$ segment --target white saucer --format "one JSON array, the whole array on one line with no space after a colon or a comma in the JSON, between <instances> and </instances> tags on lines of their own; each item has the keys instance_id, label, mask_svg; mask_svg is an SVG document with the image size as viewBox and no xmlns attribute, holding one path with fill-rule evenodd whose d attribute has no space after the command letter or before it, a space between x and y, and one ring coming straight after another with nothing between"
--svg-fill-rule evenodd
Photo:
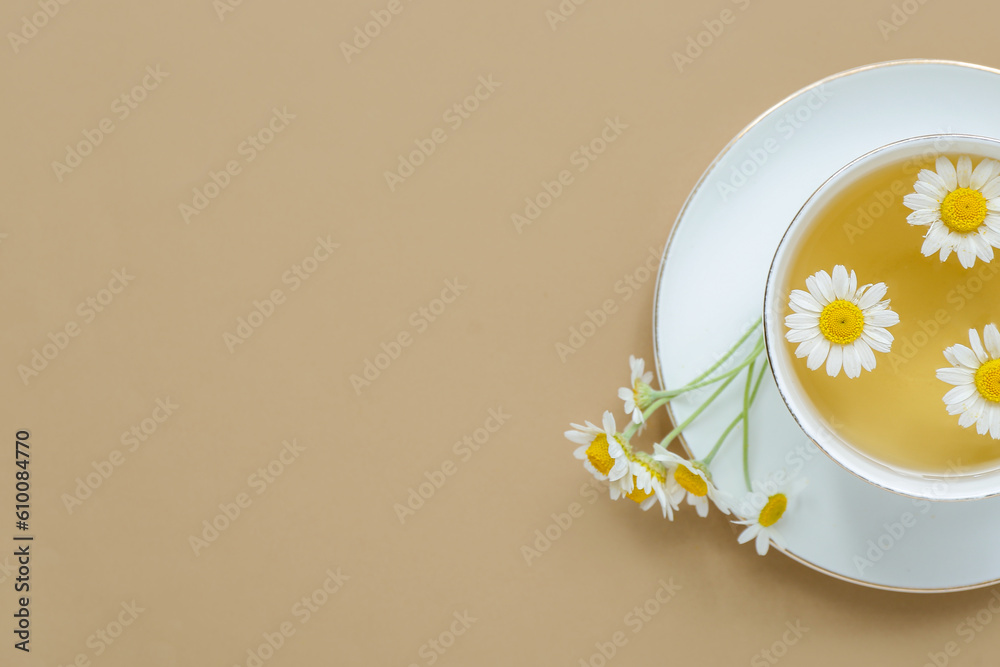
<instances>
[{"instance_id":1,"label":"white saucer","mask_svg":"<svg viewBox=\"0 0 1000 667\"><path fill-rule=\"evenodd\" d=\"M956 62L911 60L870 65L826 78L785 99L745 128L718 156L699 181L678 216L661 264L654 307L654 340L659 377L663 387L680 387L713 363L761 313L766 278L777 244L798 210L825 179L852 160L880 146L909 137L952 132L1000 138L1000 71ZM772 377L767 373L751 416L751 476L762 481L780 469L809 479L799 503L780 523L790 557L829 575L866 586L909 592L956 591L1000 582L1000 497L968 502L934 503L896 495L864 482L834 463L801 432L778 394ZM735 381L686 432L683 444L694 457L704 456L726 425L741 410L743 382ZM744 494L740 434L736 428L711 466L717 485L741 499ZM682 398L671 404L674 423L687 417L707 394ZM748 557L757 557L751 544L738 546Z\"/></svg>"}]
</instances>

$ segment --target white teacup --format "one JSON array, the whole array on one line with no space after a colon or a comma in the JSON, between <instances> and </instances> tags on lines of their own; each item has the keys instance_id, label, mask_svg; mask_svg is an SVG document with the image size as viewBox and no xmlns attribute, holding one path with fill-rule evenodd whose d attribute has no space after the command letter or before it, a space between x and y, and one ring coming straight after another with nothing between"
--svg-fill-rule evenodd
<instances>
[{"instance_id":1,"label":"white teacup","mask_svg":"<svg viewBox=\"0 0 1000 667\"><path fill-rule=\"evenodd\" d=\"M788 272L795 254L817 220L817 214L848 187L879 169L909 158L924 158L946 153L987 157L1000 160L1000 141L984 137L956 134L940 134L907 139L884 146L859 157L838 171L817 189L794 218L777 248L768 277L764 302L764 328L768 357L779 391L789 410L807 436L823 451L844 468L870 483L899 494L934 500L973 500L1000 494L1000 469L969 474L926 475L892 467L865 454L829 427L799 383L792 365L805 361L795 358L790 344L785 341L784 318L788 296L781 288L788 283ZM994 261L1000 262L1000 252Z\"/></svg>"}]
</instances>

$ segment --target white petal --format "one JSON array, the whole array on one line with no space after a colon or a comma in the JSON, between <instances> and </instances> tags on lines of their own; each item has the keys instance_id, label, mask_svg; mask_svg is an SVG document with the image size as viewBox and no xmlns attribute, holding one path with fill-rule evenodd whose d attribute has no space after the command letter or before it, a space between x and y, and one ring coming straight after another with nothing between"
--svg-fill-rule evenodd
<instances>
[{"instance_id":1,"label":"white petal","mask_svg":"<svg viewBox=\"0 0 1000 667\"><path fill-rule=\"evenodd\" d=\"M611 411L605 411L602 419L602 423L605 434L609 437L609 446L611 443L611 438L616 432L616 426L614 417Z\"/></svg>"},{"instance_id":2,"label":"white petal","mask_svg":"<svg viewBox=\"0 0 1000 667\"><path fill-rule=\"evenodd\" d=\"M757 553L762 556L767 554L770 542L769 541L769 537L766 531L762 531L757 535L755 544Z\"/></svg>"},{"instance_id":3,"label":"white petal","mask_svg":"<svg viewBox=\"0 0 1000 667\"><path fill-rule=\"evenodd\" d=\"M1000 177L995 177L984 185L980 191L987 200L992 200L1000 196Z\"/></svg>"},{"instance_id":4,"label":"white petal","mask_svg":"<svg viewBox=\"0 0 1000 667\"><path fill-rule=\"evenodd\" d=\"M807 367L811 370L817 370L823 363L826 359L831 348L831 342L825 338L822 338L817 346L811 350L807 360Z\"/></svg>"},{"instance_id":5,"label":"white petal","mask_svg":"<svg viewBox=\"0 0 1000 667\"><path fill-rule=\"evenodd\" d=\"M995 359L1000 358L1000 332L995 324L991 323L984 328L984 333L983 335L985 346L991 357Z\"/></svg>"},{"instance_id":6,"label":"white petal","mask_svg":"<svg viewBox=\"0 0 1000 667\"><path fill-rule=\"evenodd\" d=\"M820 313L824 307L810 293L805 291L796 289L791 291L789 299L789 303L793 309L798 312L809 312Z\"/></svg>"},{"instance_id":7,"label":"white petal","mask_svg":"<svg viewBox=\"0 0 1000 667\"><path fill-rule=\"evenodd\" d=\"M963 384L952 388L945 394L943 399L946 404L959 404L967 400L977 393L976 385L972 384Z\"/></svg>"},{"instance_id":8,"label":"white petal","mask_svg":"<svg viewBox=\"0 0 1000 667\"><path fill-rule=\"evenodd\" d=\"M920 209L909 214L906 219L909 224L914 225L926 225L940 221L940 208L934 208L932 209Z\"/></svg>"},{"instance_id":9,"label":"white petal","mask_svg":"<svg viewBox=\"0 0 1000 667\"><path fill-rule=\"evenodd\" d=\"M918 180L930 183L941 189L942 191L947 192L947 187L944 179L938 174L935 171L927 169L922 169L918 175Z\"/></svg>"},{"instance_id":10,"label":"white petal","mask_svg":"<svg viewBox=\"0 0 1000 667\"><path fill-rule=\"evenodd\" d=\"M738 538L738 544L744 544L754 539L759 533L761 529L760 525L754 522L741 532Z\"/></svg>"},{"instance_id":11,"label":"white petal","mask_svg":"<svg viewBox=\"0 0 1000 667\"><path fill-rule=\"evenodd\" d=\"M956 250L961 266L968 269L973 267L975 263L976 255L974 252L966 248L960 248Z\"/></svg>"},{"instance_id":12,"label":"white petal","mask_svg":"<svg viewBox=\"0 0 1000 667\"><path fill-rule=\"evenodd\" d=\"M834 292L837 299L843 299L847 298L850 281L848 273L846 269L843 265L836 265L833 270L832 281Z\"/></svg>"},{"instance_id":13,"label":"white petal","mask_svg":"<svg viewBox=\"0 0 1000 667\"><path fill-rule=\"evenodd\" d=\"M958 164L956 172L957 174L958 185L964 188L968 188L971 182L972 170L972 163L969 156L961 156L958 160Z\"/></svg>"},{"instance_id":14,"label":"white petal","mask_svg":"<svg viewBox=\"0 0 1000 667\"><path fill-rule=\"evenodd\" d=\"M827 300L824 305L836 300L836 298L831 276L825 270L821 270L812 276L816 289L810 288L810 292L816 293L816 290ZM807 277L807 287L809 282Z\"/></svg>"},{"instance_id":15,"label":"white petal","mask_svg":"<svg viewBox=\"0 0 1000 667\"><path fill-rule=\"evenodd\" d=\"M871 371L875 369L876 365L876 359L870 346L862 339L858 339L853 344L855 352L863 369L867 371Z\"/></svg>"},{"instance_id":16,"label":"white petal","mask_svg":"<svg viewBox=\"0 0 1000 667\"><path fill-rule=\"evenodd\" d=\"M952 353L959 362L964 366L971 369L977 369L981 365L973 351L964 345L958 344L951 347ZM970 336L971 338L972 331L970 331Z\"/></svg>"},{"instance_id":17,"label":"white petal","mask_svg":"<svg viewBox=\"0 0 1000 667\"><path fill-rule=\"evenodd\" d=\"M939 156L936 161L936 170L943 180L946 188L950 191L958 188L957 175L954 166L948 158L944 156Z\"/></svg>"},{"instance_id":18,"label":"white petal","mask_svg":"<svg viewBox=\"0 0 1000 667\"><path fill-rule=\"evenodd\" d=\"M794 313L785 317L785 324L788 328L795 329L806 329L818 327L819 319L816 314Z\"/></svg>"},{"instance_id":19,"label":"white petal","mask_svg":"<svg viewBox=\"0 0 1000 667\"><path fill-rule=\"evenodd\" d=\"M899 316L895 311L889 310L882 310L865 314L865 329L869 326L883 328L893 326L899 323Z\"/></svg>"},{"instance_id":20,"label":"white petal","mask_svg":"<svg viewBox=\"0 0 1000 667\"><path fill-rule=\"evenodd\" d=\"M974 189L979 190L986 184L993 174L994 168L993 160L983 159L976 167L972 174L970 182L970 187Z\"/></svg>"},{"instance_id":21,"label":"white petal","mask_svg":"<svg viewBox=\"0 0 1000 667\"><path fill-rule=\"evenodd\" d=\"M947 383L958 386L973 383L974 381L974 372L961 368L947 368L937 369L936 374L937 379L941 380Z\"/></svg>"},{"instance_id":22,"label":"white petal","mask_svg":"<svg viewBox=\"0 0 1000 667\"><path fill-rule=\"evenodd\" d=\"M925 194L917 193L905 195L903 201L904 205L914 211L929 210L939 209L940 202Z\"/></svg>"},{"instance_id":23,"label":"white petal","mask_svg":"<svg viewBox=\"0 0 1000 667\"><path fill-rule=\"evenodd\" d=\"M885 295L887 291L887 286L883 283L878 283L869 287L859 298L856 305L863 311L877 304Z\"/></svg>"},{"instance_id":24,"label":"white petal","mask_svg":"<svg viewBox=\"0 0 1000 667\"><path fill-rule=\"evenodd\" d=\"M820 334L800 343L796 349L795 354L796 358L808 357L812 353L814 349L822 343L822 341L827 340Z\"/></svg>"},{"instance_id":25,"label":"white petal","mask_svg":"<svg viewBox=\"0 0 1000 667\"><path fill-rule=\"evenodd\" d=\"M860 358L853 344L843 346L843 368L848 378L856 378L860 376L861 370L861 363Z\"/></svg>"},{"instance_id":26,"label":"white petal","mask_svg":"<svg viewBox=\"0 0 1000 667\"><path fill-rule=\"evenodd\" d=\"M827 358L826 370L828 375L835 378L841 370L843 358L843 346L836 344L831 345L831 349Z\"/></svg>"},{"instance_id":27,"label":"white petal","mask_svg":"<svg viewBox=\"0 0 1000 667\"><path fill-rule=\"evenodd\" d=\"M989 360L985 350L982 345L977 329L969 329L970 348L977 357L979 364L982 364Z\"/></svg>"},{"instance_id":28,"label":"white petal","mask_svg":"<svg viewBox=\"0 0 1000 667\"><path fill-rule=\"evenodd\" d=\"M936 200L941 201L947 194L944 188L932 183L926 181L918 180L914 185L914 189L916 193L924 195Z\"/></svg>"},{"instance_id":29,"label":"white petal","mask_svg":"<svg viewBox=\"0 0 1000 667\"><path fill-rule=\"evenodd\" d=\"M895 338L886 329L874 326L865 326L863 330L861 339L875 350L881 352L889 352L892 343Z\"/></svg>"},{"instance_id":30,"label":"white petal","mask_svg":"<svg viewBox=\"0 0 1000 667\"><path fill-rule=\"evenodd\" d=\"M809 329L790 329L785 335L787 341L791 343L802 343L813 339L821 334L818 328L811 328Z\"/></svg>"},{"instance_id":31,"label":"white petal","mask_svg":"<svg viewBox=\"0 0 1000 667\"><path fill-rule=\"evenodd\" d=\"M971 236L970 240L974 246L974 251L977 257L981 260L988 263L993 260L993 251L992 247L981 234L976 234L978 235Z\"/></svg>"}]
</instances>

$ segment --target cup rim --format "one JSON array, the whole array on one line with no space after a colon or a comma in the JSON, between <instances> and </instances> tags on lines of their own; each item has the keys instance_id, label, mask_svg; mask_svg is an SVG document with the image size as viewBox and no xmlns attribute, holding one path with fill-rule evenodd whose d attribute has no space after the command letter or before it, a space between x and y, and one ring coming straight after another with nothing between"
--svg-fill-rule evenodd
<instances>
[{"instance_id":1,"label":"cup rim","mask_svg":"<svg viewBox=\"0 0 1000 667\"><path fill-rule=\"evenodd\" d=\"M843 469L867 483L895 494L918 499L945 502L959 502L984 499L1000 496L1000 467L991 470L963 475L936 474L901 471L853 447L829 427L825 429L830 435L827 443L805 422L804 415L814 408L806 395L799 401L792 397L785 376L789 373L777 370L775 360L781 355L778 346L784 343L783 333L779 330L783 317L769 316L774 310L777 288L776 274L787 265L783 262L779 264L779 257L787 248L791 236L803 226L803 215L850 173L879 155L899 149L908 144L922 145L947 139L951 141L990 144L996 148L996 159L1000 160L1000 139L980 135L948 132L914 136L885 144L867 152L847 163L822 182L809 196L793 217L778 243L768 271L763 302L763 333L770 372L783 402L798 426L816 447ZM885 477L877 479L853 467L845 459L863 460L873 468L881 471ZM961 489L989 477L995 480L992 490L973 492ZM953 491L943 494L933 491L934 485L944 483Z\"/></svg>"}]
</instances>

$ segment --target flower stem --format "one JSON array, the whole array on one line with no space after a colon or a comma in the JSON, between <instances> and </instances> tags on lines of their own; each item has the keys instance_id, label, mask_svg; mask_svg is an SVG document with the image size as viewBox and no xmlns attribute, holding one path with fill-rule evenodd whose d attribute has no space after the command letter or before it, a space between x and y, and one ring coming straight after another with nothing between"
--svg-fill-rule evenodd
<instances>
[{"instance_id":1,"label":"flower stem","mask_svg":"<svg viewBox=\"0 0 1000 667\"><path fill-rule=\"evenodd\" d=\"M665 437L661 443L662 447L667 447L672 441L706 409L710 406L719 395L734 381L737 375L732 373L715 391L712 395L693 412L689 417L679 424ZM762 351L764 347L762 336L755 345L748 359L741 364L739 368L743 368L754 360Z\"/></svg>"},{"instance_id":2,"label":"flower stem","mask_svg":"<svg viewBox=\"0 0 1000 667\"><path fill-rule=\"evenodd\" d=\"M744 411L742 415L743 425L743 465L744 479L748 493L753 490L749 472L749 411L755 399L762 380L763 375L767 368L767 360L765 359L751 393L750 386L750 379L752 375L753 367L752 365L747 375L747 384L745 388L744 399Z\"/></svg>"},{"instance_id":3,"label":"flower stem","mask_svg":"<svg viewBox=\"0 0 1000 667\"><path fill-rule=\"evenodd\" d=\"M743 466L744 478L748 491L752 490L750 481L748 460L749 446L749 398L751 390L751 385L753 380L754 362L748 368L743 400L742 421L743 461Z\"/></svg>"},{"instance_id":4,"label":"flower stem","mask_svg":"<svg viewBox=\"0 0 1000 667\"><path fill-rule=\"evenodd\" d=\"M729 377L739 371L745 364L724 374L714 378L710 378L711 374L729 360L746 341L762 322L762 317L758 319L724 355L707 370L679 389L672 390L654 391L653 395L657 398L672 398L697 388L709 385Z\"/></svg>"}]
</instances>

